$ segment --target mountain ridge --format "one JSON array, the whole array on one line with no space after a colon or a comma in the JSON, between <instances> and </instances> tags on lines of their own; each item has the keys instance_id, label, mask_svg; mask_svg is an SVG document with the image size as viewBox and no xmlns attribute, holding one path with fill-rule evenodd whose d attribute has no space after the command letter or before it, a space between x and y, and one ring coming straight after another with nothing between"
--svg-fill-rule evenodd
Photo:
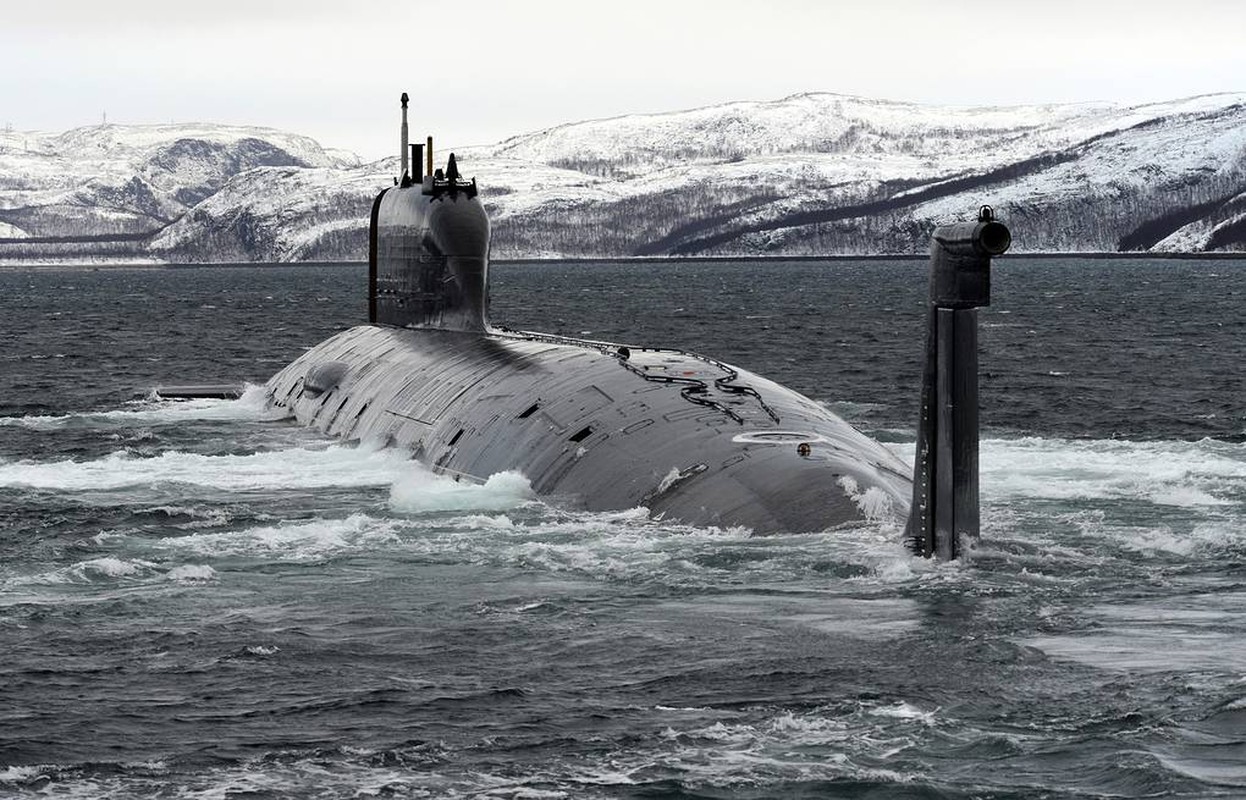
<instances>
[{"instance_id":1,"label":"mountain ridge","mask_svg":"<svg viewBox=\"0 0 1246 800\"><path fill-rule=\"evenodd\" d=\"M692 109L567 123L456 151L464 173L477 176L494 225L495 258L675 255L797 255L921 253L932 227L989 203L1011 223L1019 251L1246 251L1246 93L1223 93L1138 105L1094 103L1011 106L934 106L807 91L771 101L740 101ZM256 127L187 123L159 126L96 126L55 134L0 132L0 259L57 256L47 239L95 236L132 255L171 261L359 260L365 257L370 200L398 173L397 156L370 163L297 134Z\"/></svg>"}]
</instances>

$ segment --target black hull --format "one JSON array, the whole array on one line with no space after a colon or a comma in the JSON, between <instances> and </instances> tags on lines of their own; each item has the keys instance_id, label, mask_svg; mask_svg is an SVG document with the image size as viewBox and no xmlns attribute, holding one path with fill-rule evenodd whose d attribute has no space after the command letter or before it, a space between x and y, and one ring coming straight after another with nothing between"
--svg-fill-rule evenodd
<instances>
[{"instance_id":1,"label":"black hull","mask_svg":"<svg viewBox=\"0 0 1246 800\"><path fill-rule=\"evenodd\" d=\"M420 330L365 325L343 332L306 353L268 382L271 399L301 422L347 439L378 441L406 449L432 470L475 482L509 469L525 475L537 493L595 511L647 507L653 514L695 525L742 526L759 533L815 531L865 518L902 518L908 513L909 466L810 399L750 373L679 351L633 349L624 358L613 345L562 341L539 335Z\"/></svg>"}]
</instances>

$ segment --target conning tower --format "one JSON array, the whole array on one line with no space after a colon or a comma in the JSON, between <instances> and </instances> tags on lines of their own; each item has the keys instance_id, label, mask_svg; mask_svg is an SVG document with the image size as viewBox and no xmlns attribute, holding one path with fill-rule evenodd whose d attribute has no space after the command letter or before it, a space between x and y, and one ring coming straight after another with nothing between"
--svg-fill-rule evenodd
<instances>
[{"instance_id":1,"label":"conning tower","mask_svg":"<svg viewBox=\"0 0 1246 800\"><path fill-rule=\"evenodd\" d=\"M407 94L402 94L402 175L376 198L372 207L369 246L369 321L403 327L480 332L488 331L488 260L490 233L489 218L478 199L475 180L467 181L460 176L454 154L450 154L446 168L433 171L432 137L422 144L407 144ZM431 174L424 173L425 162Z\"/></svg>"}]
</instances>

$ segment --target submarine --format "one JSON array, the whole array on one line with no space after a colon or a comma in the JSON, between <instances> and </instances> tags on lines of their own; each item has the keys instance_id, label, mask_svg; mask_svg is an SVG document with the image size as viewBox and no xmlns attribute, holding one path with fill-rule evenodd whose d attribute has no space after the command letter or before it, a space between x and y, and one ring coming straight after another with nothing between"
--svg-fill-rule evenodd
<instances>
[{"instance_id":1,"label":"submarine","mask_svg":"<svg viewBox=\"0 0 1246 800\"><path fill-rule=\"evenodd\" d=\"M490 222L474 180L466 180L451 153L444 169L433 169L432 137L421 145L408 142L408 95L402 94L401 175L375 197L369 221L368 320L314 346L266 382L267 404L299 422L343 439L376 441L405 451L431 471L462 481L481 482L509 470L524 475L537 495L593 512L645 507L654 518L696 526L746 528L757 534L816 532L863 521L908 520L906 534L915 551L955 558L957 536L977 534L976 355L953 360L941 345L976 348L975 313L989 287L989 260L1007 248L1008 229L989 218L938 230L932 247L931 310L916 469L817 402L757 374L711 357L668 346L642 346L507 329L489 319ZM953 407L974 404L974 416Z\"/></svg>"}]
</instances>

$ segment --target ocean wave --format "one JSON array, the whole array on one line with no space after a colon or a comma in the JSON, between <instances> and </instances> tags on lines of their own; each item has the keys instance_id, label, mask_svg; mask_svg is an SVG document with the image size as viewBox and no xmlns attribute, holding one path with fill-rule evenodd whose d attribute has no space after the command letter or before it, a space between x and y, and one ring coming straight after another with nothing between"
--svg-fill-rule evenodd
<instances>
[{"instance_id":1,"label":"ocean wave","mask_svg":"<svg viewBox=\"0 0 1246 800\"><path fill-rule=\"evenodd\" d=\"M168 580L186 584L195 584L213 581L217 579L218 575L215 569L210 566L201 564L186 564L170 569L164 576Z\"/></svg>"},{"instance_id":2,"label":"ocean wave","mask_svg":"<svg viewBox=\"0 0 1246 800\"><path fill-rule=\"evenodd\" d=\"M181 564L172 566L148 559L108 555L82 561L46 572L8 577L3 583L4 588L39 586L88 586L95 585L110 587L120 583L145 583L157 580L193 585L214 581L217 577L216 571L210 566L202 564Z\"/></svg>"},{"instance_id":3,"label":"ocean wave","mask_svg":"<svg viewBox=\"0 0 1246 800\"><path fill-rule=\"evenodd\" d=\"M434 474L399 450L334 444L318 449L301 447L242 455L203 455L173 450L146 459L123 451L90 461L16 462L0 464L0 486L66 492L125 490L124 501L148 504L144 511L170 518L172 535L152 544L145 529L134 536L123 528L100 534L94 542L122 560L166 547L188 549L207 559L228 556L306 560L362 553L392 553L400 557L515 567L613 580L667 582L677 585L744 581L791 583L815 574L864 586L963 581L966 570L1000 571L1001 581L1020 568L1028 581L1067 573L1070 564L1095 572L1090 543L1113 539L1118 552L1139 551L1186 555L1197 550L1239 551L1246 537L1233 510L1246 485L1246 446L1219 442L1138 442L1028 439L983 442L984 538L963 561L946 564L910 556L898 525L876 520L819 533L758 538L743 529L698 528L650 518L645 508L606 512L580 512L540 501L520 474L504 471L479 484ZM235 491L388 486L389 504L377 510L374 500L364 509L282 522L274 514L272 523L192 496L169 503L169 485ZM1174 529L1148 521L1132 525L1091 513L1074 502L1086 498L1134 498L1168 508L1194 510L1191 524ZM1035 532L1036 512L1009 513L1035 499L1064 501L1067 510L1042 509L1043 519L1053 521ZM878 512L867 493L855 498L868 511ZM1082 540L1059 532L1072 527Z\"/></svg>"},{"instance_id":4,"label":"ocean wave","mask_svg":"<svg viewBox=\"0 0 1246 800\"><path fill-rule=\"evenodd\" d=\"M699 727L667 727L661 736L673 745L668 752L652 755L651 765L636 765L637 770L659 766L681 775L681 780L718 786L785 781L830 781L848 778L883 784L908 783L919 776L906 770L906 761L893 756L919 744L936 723L934 710L919 718L876 713L872 705L840 708L824 707L806 711L774 710L766 717L717 722ZM880 763L889 763L891 768L879 768Z\"/></svg>"},{"instance_id":5,"label":"ocean wave","mask_svg":"<svg viewBox=\"0 0 1246 800\"><path fill-rule=\"evenodd\" d=\"M1011 439L984 438L979 446L983 498L1084 499L1130 498L1166 506L1197 507L1246 503L1246 443L1228 442L1219 439L1140 441L1112 439L1076 439L1026 437ZM885 444L894 454L910 463L913 457L912 441Z\"/></svg>"},{"instance_id":6,"label":"ocean wave","mask_svg":"<svg viewBox=\"0 0 1246 800\"><path fill-rule=\"evenodd\" d=\"M728 713L729 719L703 724L658 727L674 715L664 709L649 710L654 726L646 735L630 738L624 746L606 739L583 742L572 751L535 762L508 763L494 768L459 766L456 748L443 743L416 743L389 748L349 746L279 750L241 762L182 772L162 762L142 764L46 765L11 767L0 773L0 787L27 790L54 788L57 796L111 798L159 793L173 797L257 794L280 796L318 795L543 798L613 797L620 788L691 786L726 788L849 780L882 786L910 783L921 776L912 760L894 757L921 742L933 726L921 721L872 716L865 710L850 707L843 709L822 708L805 711L774 709L757 714Z\"/></svg>"},{"instance_id":7,"label":"ocean wave","mask_svg":"<svg viewBox=\"0 0 1246 800\"><path fill-rule=\"evenodd\" d=\"M398 450L364 446L336 445L236 455L203 455L173 450L147 459L122 451L92 461L16 462L0 464L0 487L31 488L63 492L122 491L123 502L146 504L145 511L168 518L171 535L154 545L145 527L134 536L122 527L96 536L95 543L123 559L164 547L188 549L205 558L242 556L300 560L382 552L408 558L514 567L612 580L667 582L677 585L744 581L787 583L818 575L867 587L937 582L963 583L967 571L986 569L1005 581L1018 577L1027 582L1066 577L1074 564L1085 575L1097 574L1094 558L1108 558L1106 570L1125 552L1157 552L1181 556L1197 551L1240 552L1246 534L1234 509L1246 489L1246 446L1219 442L1136 442L1026 438L1017 440L987 439L983 445L984 536L963 561L947 564L913 557L904 547L901 527L878 519L819 533L756 538L744 529L699 528L650 518L645 508L606 512L579 512L538 500L521 474L504 471L478 483L434 474ZM389 503L378 510L374 499L353 515L348 508L287 522L197 498L183 486L229 491L318 489L332 487L388 487ZM1147 519L1132 525L1080 506L1080 499L1142 499L1156 507L1193 510L1188 523L1173 528ZM1033 499L1060 501L1066 508L1031 510ZM879 512L866 493L856 501L869 512ZM171 485L184 496L169 503ZM1097 545L1111 539L1111 555Z\"/></svg>"},{"instance_id":8,"label":"ocean wave","mask_svg":"<svg viewBox=\"0 0 1246 800\"><path fill-rule=\"evenodd\" d=\"M264 385L247 384L241 397L232 400L218 399L170 400L153 395L128 403L124 408L101 411L78 412L60 415L36 415L0 417L0 426L20 427L40 431L52 431L73 427L109 427L139 425L146 426L183 423L191 421L257 421L283 418L286 412L268 407Z\"/></svg>"},{"instance_id":9,"label":"ocean wave","mask_svg":"<svg viewBox=\"0 0 1246 800\"><path fill-rule=\"evenodd\" d=\"M517 472L507 471L493 474L482 484L466 481L456 481L447 476L437 475L423 468L410 470L392 484L389 505L395 510L403 512L472 511L503 511L512 509L533 499L535 495L528 480Z\"/></svg>"},{"instance_id":10,"label":"ocean wave","mask_svg":"<svg viewBox=\"0 0 1246 800\"><path fill-rule=\"evenodd\" d=\"M1239 621L1246 610L1246 592L1217 592L1134 602L1099 605L1079 610L1079 616L1086 620L1082 630L1027 637L1021 643L1041 650L1049 656L1122 672L1181 673L1190 689L1196 688L1199 678L1219 673L1242 677L1241 665L1246 662L1246 650ZM1210 677L1213 686L1221 687L1220 681Z\"/></svg>"},{"instance_id":11,"label":"ocean wave","mask_svg":"<svg viewBox=\"0 0 1246 800\"><path fill-rule=\"evenodd\" d=\"M981 445L982 493L991 498L1036 498L1062 500L1099 499L1132 499L1165 506L1198 507L1240 504L1246 502L1246 444L1230 443L1218 440L1137 442L1122 440L1072 440L1029 437L1009 440L987 439Z\"/></svg>"},{"instance_id":12,"label":"ocean wave","mask_svg":"<svg viewBox=\"0 0 1246 800\"><path fill-rule=\"evenodd\" d=\"M237 491L241 490L379 486L392 484L404 471L414 466L402 451L338 445L332 445L321 449L295 448L238 455L206 455L181 451L168 451L152 457L137 456L127 451L117 451L99 459L84 461L67 460L47 462L27 460L0 464L0 487L27 488L60 491L105 491L150 487L166 484L181 484Z\"/></svg>"},{"instance_id":13,"label":"ocean wave","mask_svg":"<svg viewBox=\"0 0 1246 800\"><path fill-rule=\"evenodd\" d=\"M355 514L343 519L319 519L303 522L291 522L232 531L193 533L181 536L164 538L150 545L156 551L188 551L202 557L247 556L277 556L285 560L318 560L331 555L348 555L361 552L394 549L400 542L396 532L401 523L394 520L379 519L363 514Z\"/></svg>"},{"instance_id":14,"label":"ocean wave","mask_svg":"<svg viewBox=\"0 0 1246 800\"><path fill-rule=\"evenodd\" d=\"M374 555L390 562L453 563L576 575L598 580L685 585L800 582L814 575L848 580L857 589L936 579L958 580L963 566L915 558L904 548L898 529L866 526L823 533L757 538L746 530L691 527L651 519L643 508L616 512L573 512L525 499L523 492L510 493L527 484L510 476L498 482L505 487L501 494L444 494L460 486L442 477L424 476L423 485L445 504L465 506L470 499L478 508L392 516L374 512L283 522L229 530L183 528L187 532L154 540L143 537L110 537L105 544L125 552L135 551L161 561L182 558L187 553L211 565L218 558L303 562ZM507 514L480 513L504 502L519 504Z\"/></svg>"}]
</instances>

